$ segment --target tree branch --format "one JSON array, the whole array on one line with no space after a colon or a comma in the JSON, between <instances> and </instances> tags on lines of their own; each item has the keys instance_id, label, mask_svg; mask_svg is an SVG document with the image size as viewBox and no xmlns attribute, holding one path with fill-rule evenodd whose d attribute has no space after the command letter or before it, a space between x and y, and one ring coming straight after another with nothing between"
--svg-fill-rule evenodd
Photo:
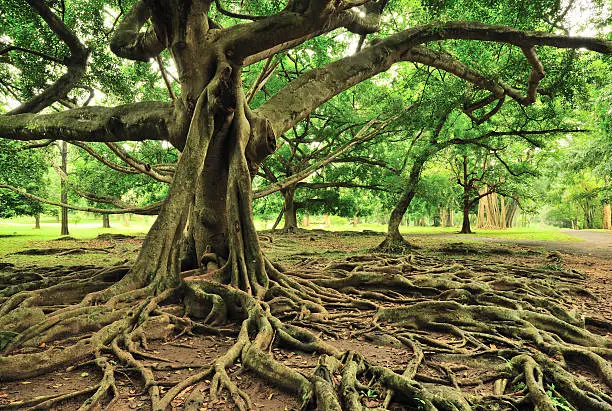
<instances>
[{"instance_id":1,"label":"tree branch","mask_svg":"<svg viewBox=\"0 0 612 411\"><path fill-rule=\"evenodd\" d=\"M139 0L126 15L118 26L114 33L110 43L110 48L117 56L133 60L142 61L147 61L151 58L156 56L164 50L166 46L157 36L154 29L154 25L149 26L146 31L142 32L141 30L145 23L151 16L151 10L146 0Z\"/></svg>"},{"instance_id":2,"label":"tree branch","mask_svg":"<svg viewBox=\"0 0 612 411\"><path fill-rule=\"evenodd\" d=\"M147 206L116 209L104 209L92 207L81 207L50 200L31 194L20 188L5 184L0 183L0 188L7 189L22 195L28 198L44 203L56 206L63 207L79 211L91 212L101 214L124 214L129 213L145 215L157 215L164 201L161 201Z\"/></svg>"},{"instance_id":3,"label":"tree branch","mask_svg":"<svg viewBox=\"0 0 612 411\"><path fill-rule=\"evenodd\" d=\"M458 76L474 84L478 87L488 90L500 98L505 94L519 101L524 97L520 91L492 80L449 57L418 46L426 42L449 39L479 40L496 42L531 48L536 45L542 45L563 48L583 48L607 54L612 53L612 42L596 38L570 37L555 35L550 33L522 31L507 27L471 22L448 22L426 25L408 29L386 38L354 55L340 59L304 74L291 82L255 111L260 115L270 120L276 135L280 135L319 106L334 96L360 82L388 69L394 64L401 61L415 61L426 62Z\"/></svg>"},{"instance_id":4,"label":"tree branch","mask_svg":"<svg viewBox=\"0 0 612 411\"><path fill-rule=\"evenodd\" d=\"M111 142L107 142L106 145L122 160L132 167L140 172L140 173L145 174L160 182L169 183L172 181L172 178L165 175L161 174L152 168L150 164L145 163L139 160L132 156L126 151L118 145Z\"/></svg>"},{"instance_id":5,"label":"tree branch","mask_svg":"<svg viewBox=\"0 0 612 411\"><path fill-rule=\"evenodd\" d=\"M140 174L139 171L131 167L125 167L121 165L115 163L108 160L102 155L84 143L76 141L70 141L69 143L78 147L84 150L90 155L108 167L122 173L129 174Z\"/></svg>"},{"instance_id":6,"label":"tree branch","mask_svg":"<svg viewBox=\"0 0 612 411\"><path fill-rule=\"evenodd\" d=\"M341 147L326 158L285 179L273 183L265 187L253 191L253 197L254 199L263 197L292 185L306 178L317 170L325 166L344 153L347 152L357 145L374 138L387 126L400 116L398 114L384 121L374 119L369 122L356 134L355 138ZM373 126L376 126L371 130L369 129Z\"/></svg>"},{"instance_id":7,"label":"tree branch","mask_svg":"<svg viewBox=\"0 0 612 411\"><path fill-rule=\"evenodd\" d=\"M172 104L160 102L142 102L113 107L85 107L48 114L22 114L6 116L0 116L0 137L15 140L27 141L45 139L53 139L69 141L100 142L163 140L174 141L171 130L174 125Z\"/></svg>"},{"instance_id":8,"label":"tree branch","mask_svg":"<svg viewBox=\"0 0 612 411\"><path fill-rule=\"evenodd\" d=\"M67 94L77 83L85 73L89 50L80 41L54 13L49 8L43 0L26 0L31 7L35 10L48 25L51 29L69 48L71 55L63 60L67 68L67 72L58 79L41 93L9 112L8 114L37 113L60 99L64 98Z\"/></svg>"}]
</instances>

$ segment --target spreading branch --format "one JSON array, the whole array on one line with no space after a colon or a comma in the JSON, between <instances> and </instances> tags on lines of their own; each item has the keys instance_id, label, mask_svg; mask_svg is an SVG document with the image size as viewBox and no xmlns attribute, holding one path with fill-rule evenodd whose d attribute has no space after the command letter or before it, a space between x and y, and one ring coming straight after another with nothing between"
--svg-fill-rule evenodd
<instances>
[{"instance_id":1,"label":"spreading branch","mask_svg":"<svg viewBox=\"0 0 612 411\"><path fill-rule=\"evenodd\" d=\"M7 189L31 199L47 204L71 209L75 210L95 213L100 214L126 214L128 213L144 215L157 215L164 201L161 201L147 206L112 209L106 209L91 207L82 207L51 200L29 193L23 189L6 184L0 183L0 188Z\"/></svg>"},{"instance_id":2,"label":"spreading branch","mask_svg":"<svg viewBox=\"0 0 612 411\"><path fill-rule=\"evenodd\" d=\"M45 139L52 139L68 141L99 142L158 140L167 140L172 142L173 112L173 107L170 103L156 102L141 102L112 107L85 107L48 114L21 114L6 116L0 116L0 137L15 140L27 141Z\"/></svg>"},{"instance_id":3,"label":"spreading branch","mask_svg":"<svg viewBox=\"0 0 612 411\"><path fill-rule=\"evenodd\" d=\"M355 54L335 61L304 74L291 82L256 110L257 114L270 120L277 136L285 132L319 106L334 96L360 82L388 69L394 64L401 61L417 61L433 65L458 76L482 89L489 90L499 98L506 94L518 101L526 101L523 94L518 90L488 78L446 55L434 52L424 47L416 47L427 42L451 39L477 40L504 43L523 48L531 48L536 45L563 48L584 48L606 54L612 53L612 42L594 38L560 36L550 33L523 31L503 26L461 21L457 22L437 23L411 28L390 36Z\"/></svg>"}]
</instances>

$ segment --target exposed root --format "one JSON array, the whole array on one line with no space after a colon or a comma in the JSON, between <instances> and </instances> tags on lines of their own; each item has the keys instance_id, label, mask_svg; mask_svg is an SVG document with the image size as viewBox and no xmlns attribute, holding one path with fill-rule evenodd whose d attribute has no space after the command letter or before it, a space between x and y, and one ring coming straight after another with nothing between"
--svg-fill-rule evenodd
<instances>
[{"instance_id":1,"label":"exposed root","mask_svg":"<svg viewBox=\"0 0 612 411\"><path fill-rule=\"evenodd\" d=\"M158 292L154 284L137 289L104 291L71 306L50 304L41 307L41 293L54 293L61 283L42 290L34 289L11 294L1 309L0 324L4 324L5 356L0 357L1 380L20 380L83 361L94 363L103 373L98 384L80 391L36 398L0 409L49 409L62 402L86 397L79 410L111 408L121 396L115 380L118 372L136 373L143 384L153 410L167 410L179 396L185 409L198 409L205 401L216 402L225 392L239 410L255 409L253 398L233 380L229 370L236 364L296 396L304 409L347 410L386 409L400 403L412 409L437 410L514 410L519 409L558 410L558 403L577 410L612 410L612 399L606 392L612 389L612 341L604 336L591 333L584 326L588 323L608 328L607 319L585 319L572 309L572 296L580 292L581 274L489 262L486 266L467 259L455 264L422 255L377 254L350 257L342 261L302 264L291 272L265 261L269 286L263 298L219 282L213 274L195 270L185 275L181 287ZM156 372L187 367L150 351L147 341L195 334L232 336L236 340L231 347L188 377L171 383L158 380ZM402 370L388 367L368 358L368 353L344 352L312 332L335 338L344 335L373 344L406 349L408 357ZM319 361L313 370L291 368L278 360L271 351L273 346L319 354ZM588 368L591 384L571 369L576 362ZM93 283L122 276L118 271L103 274L96 272ZM163 302L185 303L182 313L164 309ZM219 325L239 322L240 332ZM80 336L86 336L58 349L64 340ZM76 274L66 278L81 284L85 279ZM34 275L29 280L44 285L45 279Z\"/></svg>"}]
</instances>

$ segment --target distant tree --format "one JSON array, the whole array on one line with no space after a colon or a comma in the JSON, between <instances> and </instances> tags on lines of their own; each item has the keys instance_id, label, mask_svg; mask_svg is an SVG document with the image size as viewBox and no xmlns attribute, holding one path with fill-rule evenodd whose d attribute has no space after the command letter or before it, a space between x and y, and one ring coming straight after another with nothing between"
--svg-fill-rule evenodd
<instances>
[{"instance_id":1,"label":"distant tree","mask_svg":"<svg viewBox=\"0 0 612 411\"><path fill-rule=\"evenodd\" d=\"M42 154L32 149L24 149L25 144L0 138L0 188L7 185L22 187L29 192L42 196L46 195L45 176L48 170L48 166ZM0 218L8 218L23 215L36 217L36 228L40 228L39 214L43 211L42 203L33 199L25 197L12 191L0 190Z\"/></svg>"}]
</instances>

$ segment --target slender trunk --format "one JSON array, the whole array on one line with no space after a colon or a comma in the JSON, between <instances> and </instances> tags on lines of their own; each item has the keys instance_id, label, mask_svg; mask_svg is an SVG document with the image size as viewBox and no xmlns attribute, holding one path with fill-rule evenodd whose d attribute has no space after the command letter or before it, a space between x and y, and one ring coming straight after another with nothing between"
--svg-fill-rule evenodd
<instances>
[{"instance_id":1,"label":"slender trunk","mask_svg":"<svg viewBox=\"0 0 612 411\"><path fill-rule=\"evenodd\" d=\"M35 219L35 229L40 229L40 214L38 213L34 215Z\"/></svg>"},{"instance_id":2,"label":"slender trunk","mask_svg":"<svg viewBox=\"0 0 612 411\"><path fill-rule=\"evenodd\" d=\"M283 206L276 219L272 227L272 230L275 230L279 224L284 214L284 206Z\"/></svg>"},{"instance_id":3,"label":"slender trunk","mask_svg":"<svg viewBox=\"0 0 612 411\"><path fill-rule=\"evenodd\" d=\"M472 190L472 185L468 183L468 172L467 157L465 154L463 157L463 182L462 186L464 191L463 194L463 217L462 228L460 233L465 234L470 234L472 233L470 225L469 217L469 213L471 205L469 197Z\"/></svg>"},{"instance_id":4,"label":"slender trunk","mask_svg":"<svg viewBox=\"0 0 612 411\"><path fill-rule=\"evenodd\" d=\"M61 165L61 171L65 174L61 179L61 203L68 204L66 182L64 177L67 175L67 159L68 149L67 142L63 141L60 143ZM65 207L61 207L61 235L69 235L68 224L68 209Z\"/></svg>"},{"instance_id":5,"label":"slender trunk","mask_svg":"<svg viewBox=\"0 0 612 411\"><path fill-rule=\"evenodd\" d=\"M102 227L105 228L111 228L110 226L110 222L109 215L107 214L103 214L103 223Z\"/></svg>"},{"instance_id":6,"label":"slender trunk","mask_svg":"<svg viewBox=\"0 0 612 411\"><path fill-rule=\"evenodd\" d=\"M612 230L612 208L610 204L609 203L605 203L603 207L603 228L608 230Z\"/></svg>"},{"instance_id":7,"label":"slender trunk","mask_svg":"<svg viewBox=\"0 0 612 411\"><path fill-rule=\"evenodd\" d=\"M465 234L470 234L472 233L470 225L469 216L469 207L464 207L463 212L463 217L462 228L460 232L460 233Z\"/></svg>"},{"instance_id":8,"label":"slender trunk","mask_svg":"<svg viewBox=\"0 0 612 411\"><path fill-rule=\"evenodd\" d=\"M469 195L470 191L466 185L464 188L463 203L463 216L462 227L460 233L465 234L472 234L469 217L470 205Z\"/></svg>"},{"instance_id":9,"label":"slender trunk","mask_svg":"<svg viewBox=\"0 0 612 411\"><path fill-rule=\"evenodd\" d=\"M454 212L452 208L448 208L448 212L447 225L445 226L449 227L453 227L454 225Z\"/></svg>"},{"instance_id":10,"label":"slender trunk","mask_svg":"<svg viewBox=\"0 0 612 411\"><path fill-rule=\"evenodd\" d=\"M296 208L294 199L295 191L295 186L291 186L286 189L281 191L284 198L284 230L295 230L297 227L297 221Z\"/></svg>"},{"instance_id":11,"label":"slender trunk","mask_svg":"<svg viewBox=\"0 0 612 411\"><path fill-rule=\"evenodd\" d=\"M506 227L508 228L512 228L514 219L518 208L518 202L516 199L512 198L509 203L507 207L506 214Z\"/></svg>"},{"instance_id":12,"label":"slender trunk","mask_svg":"<svg viewBox=\"0 0 612 411\"><path fill-rule=\"evenodd\" d=\"M305 214L303 218L303 226L305 227L309 227L309 215L307 214Z\"/></svg>"},{"instance_id":13,"label":"slender trunk","mask_svg":"<svg viewBox=\"0 0 612 411\"><path fill-rule=\"evenodd\" d=\"M326 228L332 227L331 226L331 222L329 214L324 214L323 219L324 217L324 224Z\"/></svg>"},{"instance_id":14,"label":"slender trunk","mask_svg":"<svg viewBox=\"0 0 612 411\"><path fill-rule=\"evenodd\" d=\"M424 156L416 159L412 167L407 184L399 199L391 213L388 224L387 235L386 241L397 242L405 242L399 231L399 227L406 212L410 204L416 193L417 184L420 178L421 172L427 158Z\"/></svg>"}]
</instances>

